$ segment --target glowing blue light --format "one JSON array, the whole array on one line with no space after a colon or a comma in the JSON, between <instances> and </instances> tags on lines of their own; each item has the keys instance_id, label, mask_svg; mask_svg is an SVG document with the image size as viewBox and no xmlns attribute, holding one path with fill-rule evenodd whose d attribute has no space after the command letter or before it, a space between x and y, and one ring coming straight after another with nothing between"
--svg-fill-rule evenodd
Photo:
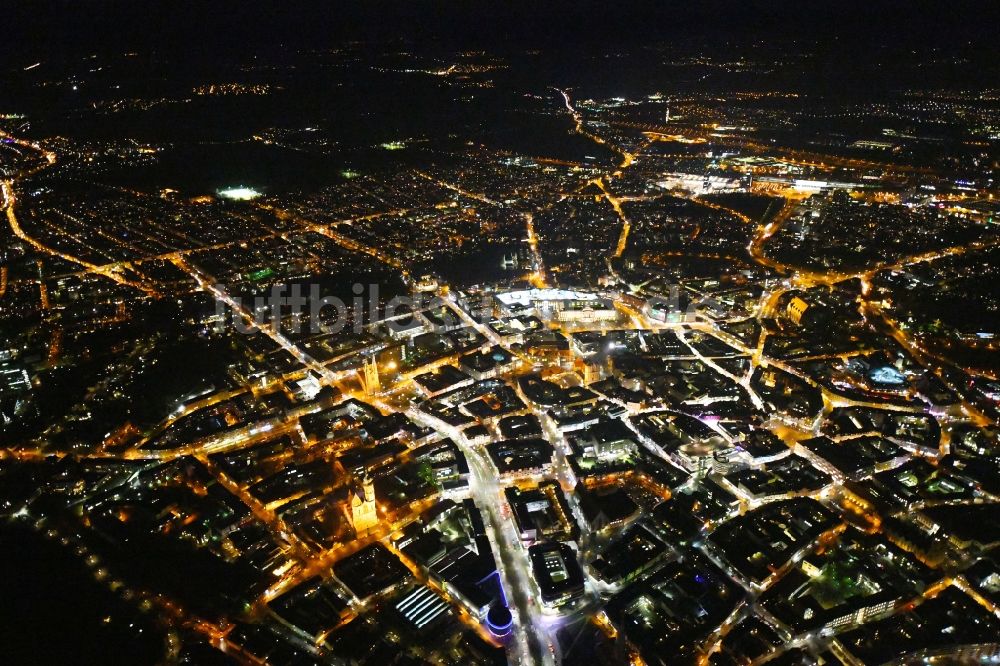
<instances>
[{"instance_id":1,"label":"glowing blue light","mask_svg":"<svg viewBox=\"0 0 1000 666\"><path fill-rule=\"evenodd\" d=\"M869 374L870 379L877 384L890 385L903 385L906 381L905 376L895 369L889 366L881 366L872 370Z\"/></svg>"},{"instance_id":2,"label":"glowing blue light","mask_svg":"<svg viewBox=\"0 0 1000 666\"><path fill-rule=\"evenodd\" d=\"M487 624L490 630L494 635L501 636L508 634L512 630L513 622L513 616L505 606L498 606L490 609L487 615ZM506 613L506 618L500 625L494 624L491 616L495 611L500 613L502 617Z\"/></svg>"}]
</instances>

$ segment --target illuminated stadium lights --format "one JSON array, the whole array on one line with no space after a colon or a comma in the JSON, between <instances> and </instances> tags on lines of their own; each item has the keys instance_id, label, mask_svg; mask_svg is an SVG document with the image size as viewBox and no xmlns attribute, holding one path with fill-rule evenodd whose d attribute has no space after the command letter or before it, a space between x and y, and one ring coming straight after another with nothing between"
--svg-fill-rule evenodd
<instances>
[{"instance_id":1,"label":"illuminated stadium lights","mask_svg":"<svg viewBox=\"0 0 1000 666\"><path fill-rule=\"evenodd\" d=\"M226 199L241 201L247 201L252 200L261 196L261 192L249 187L243 187L241 186L218 191L219 196Z\"/></svg>"}]
</instances>

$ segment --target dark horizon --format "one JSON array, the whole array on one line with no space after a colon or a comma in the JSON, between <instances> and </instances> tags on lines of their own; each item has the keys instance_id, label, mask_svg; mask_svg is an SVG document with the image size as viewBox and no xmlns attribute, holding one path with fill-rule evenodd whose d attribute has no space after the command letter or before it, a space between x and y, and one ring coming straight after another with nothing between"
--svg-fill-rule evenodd
<instances>
[{"instance_id":1,"label":"dark horizon","mask_svg":"<svg viewBox=\"0 0 1000 666\"><path fill-rule=\"evenodd\" d=\"M622 3L554 2L528 9L511 2L376 1L361 3L307 2L241 2L237 0L149 3L121 0L54 0L43 13L35 1L13 0L6 9L4 50L11 56L35 57L48 54L114 53L126 49L166 52L176 57L329 48L349 42L400 43L431 49L546 49L637 46L646 41L715 39L743 44L766 40L785 46L791 43L840 45L846 51L857 46L888 46L900 54L907 51L990 49L1000 6L961 1L944 3L850 2L801 3L784 0L673 2L638 1Z\"/></svg>"}]
</instances>

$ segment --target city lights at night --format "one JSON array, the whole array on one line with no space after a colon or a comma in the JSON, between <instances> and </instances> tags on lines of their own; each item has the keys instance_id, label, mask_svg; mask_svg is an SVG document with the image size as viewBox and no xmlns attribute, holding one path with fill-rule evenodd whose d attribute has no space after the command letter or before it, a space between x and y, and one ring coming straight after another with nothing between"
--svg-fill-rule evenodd
<instances>
[{"instance_id":1,"label":"city lights at night","mask_svg":"<svg viewBox=\"0 0 1000 666\"><path fill-rule=\"evenodd\" d=\"M488 2L192 3L14 2L5 12L0 79L0 580L3 665L441 665L875 666L1000 663L1000 72L994 7L957 3L630 2L517 4Z\"/></svg>"}]
</instances>

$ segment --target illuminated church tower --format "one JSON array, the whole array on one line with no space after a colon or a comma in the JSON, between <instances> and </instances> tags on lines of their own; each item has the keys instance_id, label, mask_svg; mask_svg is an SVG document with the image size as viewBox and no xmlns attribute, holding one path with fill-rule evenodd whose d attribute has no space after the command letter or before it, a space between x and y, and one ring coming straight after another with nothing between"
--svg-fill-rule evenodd
<instances>
[{"instance_id":1,"label":"illuminated church tower","mask_svg":"<svg viewBox=\"0 0 1000 666\"><path fill-rule=\"evenodd\" d=\"M375 356L365 358L363 364L363 376L362 381L363 389L367 394L372 395L377 394L381 389L381 384L377 362Z\"/></svg>"},{"instance_id":2,"label":"illuminated church tower","mask_svg":"<svg viewBox=\"0 0 1000 666\"><path fill-rule=\"evenodd\" d=\"M360 535L374 527L378 522L374 485L370 477L366 475L363 480L360 492L353 488L350 495L350 519L356 533Z\"/></svg>"}]
</instances>

